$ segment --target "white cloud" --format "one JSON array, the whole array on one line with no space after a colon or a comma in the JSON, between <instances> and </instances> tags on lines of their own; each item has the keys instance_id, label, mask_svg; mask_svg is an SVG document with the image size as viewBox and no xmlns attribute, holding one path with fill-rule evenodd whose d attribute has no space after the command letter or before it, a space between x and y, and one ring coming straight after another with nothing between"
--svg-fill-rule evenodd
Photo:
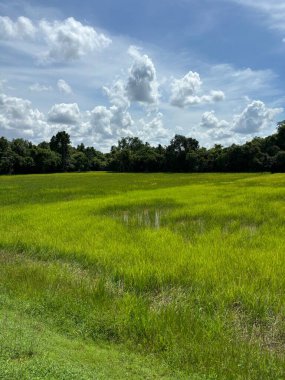
<instances>
[{"instance_id":1,"label":"white cloud","mask_svg":"<svg viewBox=\"0 0 285 380\"><path fill-rule=\"evenodd\" d=\"M46 115L33 107L31 102L21 98L11 97L0 93L0 127L2 134L9 138L22 137L38 141L47 138L63 128L69 133L75 141L84 141L92 144L96 143L99 148L106 149L123 136L138 136L143 140L155 144L159 142L166 143L176 131L166 128L163 121L164 116L161 112L151 113L135 122L128 109L114 104L109 107L97 106L91 111L81 112L77 104L55 104ZM219 120L214 111L205 112L200 123L200 129L195 131L195 136L198 140L211 146L214 142L230 144L234 142L241 143L255 135L263 135L265 130L269 133L273 130L274 118L283 110L279 108L270 108L260 101L252 101L238 114L233 116L232 121Z\"/></svg>"},{"instance_id":2,"label":"white cloud","mask_svg":"<svg viewBox=\"0 0 285 380\"><path fill-rule=\"evenodd\" d=\"M226 121L224 120L220 120L216 117L215 112L216 111L208 111L210 112L205 112L202 116L201 125L200 123L201 127L208 129L218 129L225 128L229 127L230 124Z\"/></svg>"},{"instance_id":3,"label":"white cloud","mask_svg":"<svg viewBox=\"0 0 285 380\"><path fill-rule=\"evenodd\" d=\"M48 47L48 52L42 57L48 61L65 61L77 59L95 50L100 50L108 46L112 41L102 33L98 33L93 27L84 25L72 17L70 17L63 21L58 21L50 22L43 20L40 21L39 28L43 34Z\"/></svg>"},{"instance_id":4,"label":"white cloud","mask_svg":"<svg viewBox=\"0 0 285 380\"><path fill-rule=\"evenodd\" d=\"M129 71L129 75L127 84L126 89L130 101L136 102L149 103L149 104L157 102L159 97L158 90L158 84L156 74L156 70L154 65L151 59L146 55L142 55L138 49L132 45L129 49L129 54L133 57L134 61Z\"/></svg>"},{"instance_id":5,"label":"white cloud","mask_svg":"<svg viewBox=\"0 0 285 380\"><path fill-rule=\"evenodd\" d=\"M171 100L171 104L179 107L183 107L187 104L189 104L189 98L193 98L193 96L201 89L202 82L198 73L190 71L183 78L179 79L174 79L171 84L172 91Z\"/></svg>"},{"instance_id":6,"label":"white cloud","mask_svg":"<svg viewBox=\"0 0 285 380\"><path fill-rule=\"evenodd\" d=\"M6 17L0 16L0 39L4 40L7 39L15 39L34 38L36 33L36 28L30 19L27 18L22 16L20 17L15 21L12 20L8 17Z\"/></svg>"},{"instance_id":7,"label":"white cloud","mask_svg":"<svg viewBox=\"0 0 285 380\"><path fill-rule=\"evenodd\" d=\"M144 140L154 143L162 142L168 132L172 137L178 130L179 124L181 134L191 133L197 127L196 137L203 144L211 143L225 134L231 135L233 142L238 134L232 130L234 113L240 115L248 102L243 98L246 93L250 99L256 99L262 94L264 103L270 103L272 108L280 106L283 92L278 90L278 81L273 71L265 70L239 69L230 65L212 65L192 59L193 71L199 72L198 86L193 85L193 91L184 108L171 106L169 102L171 74L178 80L183 76L176 73L184 62L172 52L167 52L163 55L146 47L149 51L148 56L144 55L144 51L134 48L129 49L132 58L125 53L132 42L126 37L112 36L113 45L99 54L92 50L83 50L89 57L63 66L59 64L49 68L31 64L30 57L37 57L44 52L48 56L53 42L45 40L46 34L39 29L38 22L33 22L38 31L33 39L16 41L11 39L4 43L0 43L4 55L7 50L1 76L7 78L9 86L5 86L4 92L33 100L31 108L41 110L43 120L49 130L64 129L71 134L73 143L75 137L88 144L97 144L98 148L104 147L109 148L111 144L124 135L138 135ZM58 93L57 80L62 78L76 88L76 102L80 107L79 116L71 112L71 123L63 112L51 113L54 104L63 102L70 103ZM203 118L204 127L200 128L201 116L206 110L215 109L216 114ZM56 91L47 92L41 97L37 92L51 85ZM19 61L17 54L13 54L12 48L18 49L19 53L30 54ZM133 79L133 86L141 96L135 96L136 92L130 91L129 77ZM102 102L102 97L98 90L103 87L108 102ZM11 132L11 136L25 136L19 128L19 132ZM50 60L74 59L64 55ZM226 101L215 104L224 98L224 92L211 89L222 89L226 94ZM148 113L151 107L158 108L159 98L159 109L152 113ZM54 25L53 19L47 14L50 26ZM30 84L34 84L33 92L27 90ZM136 70L135 66L139 62L142 70ZM121 78L112 84L112 78ZM222 126L223 120L230 126ZM198 107L190 107L191 104L198 104ZM240 132L239 136L250 137ZM161 78L167 78L163 85ZM218 127L214 129L215 118ZM56 21L62 25L66 21ZM181 105L185 104L182 96ZM60 20L58 13L55 19ZM160 98L157 90L162 93ZM91 112L96 110L91 118ZM147 74L141 75L145 70ZM267 134L266 130L261 135ZM204 132L206 137L203 142ZM132 66L128 72L128 66Z\"/></svg>"},{"instance_id":8,"label":"white cloud","mask_svg":"<svg viewBox=\"0 0 285 380\"><path fill-rule=\"evenodd\" d=\"M112 112L110 110L103 106L96 106L90 113L90 124L94 132L98 133L99 134L103 137L105 138L109 138L113 136L111 125Z\"/></svg>"},{"instance_id":9,"label":"white cloud","mask_svg":"<svg viewBox=\"0 0 285 380\"><path fill-rule=\"evenodd\" d=\"M125 134L131 133L130 127L132 127L134 123L134 122L129 112L122 109L114 105L110 107L110 110L112 114L111 122L111 126L116 130L116 135L119 136L121 131L124 135Z\"/></svg>"},{"instance_id":10,"label":"white cloud","mask_svg":"<svg viewBox=\"0 0 285 380\"><path fill-rule=\"evenodd\" d=\"M280 108L269 108L261 101L256 101L256 100L249 103L241 113L233 116L233 120L229 122L225 120L219 120L216 116L214 111L206 112L202 115L200 126L207 131L209 137L215 140L219 139L230 138L234 139L236 135L252 137L261 133L265 130L269 130L273 126L276 116L284 110Z\"/></svg>"},{"instance_id":11,"label":"white cloud","mask_svg":"<svg viewBox=\"0 0 285 380\"><path fill-rule=\"evenodd\" d=\"M90 113L89 111L90 128L92 132L99 135L98 137L103 140L105 139L110 140L114 142L119 138L123 136L129 136L133 135L133 134L130 128L134 123L130 114L126 111L114 105L109 108L102 106L96 106Z\"/></svg>"},{"instance_id":12,"label":"white cloud","mask_svg":"<svg viewBox=\"0 0 285 380\"><path fill-rule=\"evenodd\" d=\"M182 108L193 105L205 103L212 103L224 100L225 96L223 92L219 90L213 90L208 94L202 95L200 94L202 85L202 81L199 74L196 72L189 71L185 76L180 79L173 79L171 85L171 96L170 101L172 105Z\"/></svg>"},{"instance_id":13,"label":"white cloud","mask_svg":"<svg viewBox=\"0 0 285 380\"><path fill-rule=\"evenodd\" d=\"M224 143L232 142L234 139L234 134L231 130L231 124L225 120L219 120L216 116L215 111L211 111L203 113L200 125L202 129L201 134L212 147L213 142Z\"/></svg>"},{"instance_id":14,"label":"white cloud","mask_svg":"<svg viewBox=\"0 0 285 380\"><path fill-rule=\"evenodd\" d=\"M163 114L159 111L151 120L147 121L143 118L139 120L139 127L137 131L136 130L136 135L144 141L148 141L150 143L156 143L159 141L164 141L170 138L170 131L168 130L164 127L163 118Z\"/></svg>"},{"instance_id":15,"label":"white cloud","mask_svg":"<svg viewBox=\"0 0 285 380\"><path fill-rule=\"evenodd\" d=\"M208 142L208 144L211 148L214 144L214 142L223 145L227 145L235 143L243 143L244 141L243 139L239 138L230 131L226 129L210 129L207 134L207 139L210 144Z\"/></svg>"},{"instance_id":16,"label":"white cloud","mask_svg":"<svg viewBox=\"0 0 285 380\"><path fill-rule=\"evenodd\" d=\"M219 90L212 90L210 93L209 98L209 102L217 102L225 100L225 95L223 91ZM206 96L207 98L207 95Z\"/></svg>"},{"instance_id":17,"label":"white cloud","mask_svg":"<svg viewBox=\"0 0 285 380\"><path fill-rule=\"evenodd\" d=\"M35 92L48 92L52 90L52 87L50 86L44 85L39 83L35 83L30 86L29 87L30 91Z\"/></svg>"},{"instance_id":18,"label":"white cloud","mask_svg":"<svg viewBox=\"0 0 285 380\"><path fill-rule=\"evenodd\" d=\"M7 17L0 16L0 40L23 40L28 39L33 41L42 51L38 54L42 63L68 61L77 59L89 53L103 49L110 45L111 39L106 36L102 33L98 33L94 28L83 24L72 17L70 17L62 21L57 21L50 22L43 19L36 24L28 18L21 16L15 21Z\"/></svg>"},{"instance_id":19,"label":"white cloud","mask_svg":"<svg viewBox=\"0 0 285 380\"><path fill-rule=\"evenodd\" d=\"M36 138L39 136L45 136L49 131L49 127L46 122L44 114L37 109L32 107L32 105L30 101L21 98L13 97L8 96L4 94L0 94L0 129L4 132L7 137L15 138L16 137Z\"/></svg>"},{"instance_id":20,"label":"white cloud","mask_svg":"<svg viewBox=\"0 0 285 380\"><path fill-rule=\"evenodd\" d=\"M0 93L0 130L2 134L9 138L26 138L33 141L41 141L45 139L49 140L53 134L63 129L67 131L73 138L85 136L88 131L86 127L87 123L76 104L57 104L53 106L48 114L44 114L37 109L33 107L31 102L22 98L10 97Z\"/></svg>"},{"instance_id":21,"label":"white cloud","mask_svg":"<svg viewBox=\"0 0 285 380\"><path fill-rule=\"evenodd\" d=\"M115 143L118 138L125 136L132 136L133 134L131 127L135 124L129 112L130 102L128 98L125 83L119 78L110 88L103 85L103 91L107 96L111 105L109 108L104 106L96 106L91 112L87 112L89 121L90 129L97 137L100 141L107 140L111 143Z\"/></svg>"},{"instance_id":22,"label":"white cloud","mask_svg":"<svg viewBox=\"0 0 285 380\"><path fill-rule=\"evenodd\" d=\"M103 90L108 97L111 104L123 109L125 109L129 107L130 106L130 102L127 96L126 89L123 80L119 80L115 82L111 88L109 88L105 86L104 85Z\"/></svg>"},{"instance_id":23,"label":"white cloud","mask_svg":"<svg viewBox=\"0 0 285 380\"><path fill-rule=\"evenodd\" d=\"M269 127L273 124L275 118L279 113L283 112L283 108L269 108L261 101L254 101L245 108L241 114L235 116L233 122L233 131L242 134L252 134L257 133Z\"/></svg>"},{"instance_id":24,"label":"white cloud","mask_svg":"<svg viewBox=\"0 0 285 380\"><path fill-rule=\"evenodd\" d=\"M72 92L73 92L71 87L65 80L61 79L59 79L57 83L57 87L60 92L68 95L72 94Z\"/></svg>"},{"instance_id":25,"label":"white cloud","mask_svg":"<svg viewBox=\"0 0 285 380\"><path fill-rule=\"evenodd\" d=\"M80 118L81 116L79 108L77 104L76 103L64 104L66 103L63 103L59 104L55 104L48 113L48 121L52 123L70 125L68 124L74 125L80 122Z\"/></svg>"},{"instance_id":26,"label":"white cloud","mask_svg":"<svg viewBox=\"0 0 285 380\"><path fill-rule=\"evenodd\" d=\"M153 142L157 142L166 137L168 133L163 124L163 114L157 111L158 100L159 96L158 91L158 85L156 75L156 71L152 61L147 55L142 55L137 47L131 46L128 51L130 55L135 59L129 71L129 75L126 84L120 79L115 82L111 88L103 87L104 92L107 95L112 106L110 108L102 107L96 107L92 112L92 123L96 131L100 133L101 137L114 138L118 139L123 136L131 136L135 135L146 141ZM136 102L143 103L148 105L146 118L140 118L136 124L128 111L132 102Z\"/></svg>"}]
</instances>

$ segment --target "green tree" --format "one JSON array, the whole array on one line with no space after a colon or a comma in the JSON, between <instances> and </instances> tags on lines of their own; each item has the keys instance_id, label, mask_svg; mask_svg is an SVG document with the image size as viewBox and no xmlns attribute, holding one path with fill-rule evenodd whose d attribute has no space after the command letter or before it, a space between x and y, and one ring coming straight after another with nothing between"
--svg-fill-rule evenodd
<instances>
[{"instance_id":1,"label":"green tree","mask_svg":"<svg viewBox=\"0 0 285 380\"><path fill-rule=\"evenodd\" d=\"M13 153L11 149L10 143L6 138L2 137L0 139L0 174L9 174L13 173L14 167L14 162Z\"/></svg>"},{"instance_id":2,"label":"green tree","mask_svg":"<svg viewBox=\"0 0 285 380\"><path fill-rule=\"evenodd\" d=\"M44 173L55 172L59 170L60 170L61 164L61 159L60 155L56 152L51 150L48 145L48 148L42 148L40 143L38 146L34 148L33 155L34 160L35 164L35 171L39 173Z\"/></svg>"},{"instance_id":3,"label":"green tree","mask_svg":"<svg viewBox=\"0 0 285 380\"><path fill-rule=\"evenodd\" d=\"M277 136L276 134L277 141L277 145L283 150L285 150L285 120L280 122L276 125L278 126L277 131Z\"/></svg>"},{"instance_id":4,"label":"green tree","mask_svg":"<svg viewBox=\"0 0 285 380\"><path fill-rule=\"evenodd\" d=\"M195 139L186 137L182 135L175 135L173 139L170 141L170 145L166 149L166 170L182 172L180 171L194 171L195 164L190 163L194 155L189 153L197 152L199 146L199 142Z\"/></svg>"},{"instance_id":5,"label":"green tree","mask_svg":"<svg viewBox=\"0 0 285 380\"><path fill-rule=\"evenodd\" d=\"M26 140L18 138L19 139L15 139L10 143L10 147L12 151L12 155L14 171L16 173L32 173L34 170L35 164L32 155L33 144L30 142Z\"/></svg>"},{"instance_id":6,"label":"green tree","mask_svg":"<svg viewBox=\"0 0 285 380\"><path fill-rule=\"evenodd\" d=\"M72 153L70 161L70 169L73 171L87 171L89 168L89 164L88 159L84 152L80 151L74 151L76 152Z\"/></svg>"},{"instance_id":7,"label":"green tree","mask_svg":"<svg viewBox=\"0 0 285 380\"><path fill-rule=\"evenodd\" d=\"M69 134L64 131L61 131L51 138L50 145L51 150L56 152L60 155L61 159L61 170L65 172L66 170L67 172L69 164L70 158L70 138Z\"/></svg>"},{"instance_id":8,"label":"green tree","mask_svg":"<svg viewBox=\"0 0 285 380\"><path fill-rule=\"evenodd\" d=\"M272 165L272 171L275 172L285 172L285 151L279 151L275 157L274 157Z\"/></svg>"}]
</instances>

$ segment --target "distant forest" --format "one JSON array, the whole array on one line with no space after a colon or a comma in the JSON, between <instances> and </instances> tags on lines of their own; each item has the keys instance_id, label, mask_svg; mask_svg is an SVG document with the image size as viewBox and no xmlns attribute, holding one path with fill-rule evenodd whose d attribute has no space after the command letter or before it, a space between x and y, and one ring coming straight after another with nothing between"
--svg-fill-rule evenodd
<instances>
[{"instance_id":1,"label":"distant forest","mask_svg":"<svg viewBox=\"0 0 285 380\"><path fill-rule=\"evenodd\" d=\"M106 170L120 172L274 172L285 172L285 120L278 124L276 133L265 138L257 137L243 145L234 144L228 147L217 145L209 149L199 146L199 142L194 138L177 135L171 140L168 146L159 145L155 147L143 142L137 137L128 137L120 139L117 145L112 146L109 153L103 153L91 147L85 147L83 143L75 147L71 146L70 137L65 131L59 132L51 138L50 142L42 142L36 145L26 140L18 138L10 141L3 137L0 138L0 174L15 174L90 171Z\"/></svg>"}]
</instances>

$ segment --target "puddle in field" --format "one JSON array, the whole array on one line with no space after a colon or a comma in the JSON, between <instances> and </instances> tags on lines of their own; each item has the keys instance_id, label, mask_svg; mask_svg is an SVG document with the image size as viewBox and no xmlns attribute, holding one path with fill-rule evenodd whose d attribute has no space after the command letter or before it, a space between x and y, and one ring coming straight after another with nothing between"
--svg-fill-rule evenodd
<instances>
[{"instance_id":1,"label":"puddle in field","mask_svg":"<svg viewBox=\"0 0 285 380\"><path fill-rule=\"evenodd\" d=\"M138 204L134 204L116 205L102 210L103 214L122 223L127 226L133 227L159 229L167 223L167 218L173 210L182 206L175 201L169 200L159 200Z\"/></svg>"},{"instance_id":2,"label":"puddle in field","mask_svg":"<svg viewBox=\"0 0 285 380\"><path fill-rule=\"evenodd\" d=\"M185 209L185 204L177 202L171 199L157 200L147 201L139 203L130 201L122 204L115 204L104 208L99 211L100 215L110 218L129 228L147 228L157 230L163 228L167 228L180 235L188 241L194 242L196 239L214 229L219 229L224 237L235 234L242 231L246 237L253 237L257 235L259 231L260 223L251 220L247 218L237 218L233 215L213 215L205 213L195 214L191 213L191 210L182 211Z\"/></svg>"},{"instance_id":3,"label":"puddle in field","mask_svg":"<svg viewBox=\"0 0 285 380\"><path fill-rule=\"evenodd\" d=\"M113 218L117 219L121 219L124 224L127 225L131 225L141 227L147 227L151 228L158 229L161 227L162 219L162 217L166 215L167 211L166 210L162 210L156 209L155 210L145 209L145 210L137 212L129 211L123 211L122 215L113 215Z\"/></svg>"}]
</instances>

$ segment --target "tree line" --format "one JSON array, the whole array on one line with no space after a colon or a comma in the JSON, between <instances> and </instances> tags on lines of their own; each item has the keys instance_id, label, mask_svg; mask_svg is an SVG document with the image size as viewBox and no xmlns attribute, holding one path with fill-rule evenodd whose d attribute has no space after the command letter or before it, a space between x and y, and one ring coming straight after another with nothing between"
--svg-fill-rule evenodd
<instances>
[{"instance_id":1,"label":"tree line","mask_svg":"<svg viewBox=\"0 0 285 380\"><path fill-rule=\"evenodd\" d=\"M209 149L200 146L196 139L176 134L167 146L159 145L155 147L146 142L141 141L138 137L125 137L120 139L116 145L111 147L110 153L103 153L92 147L87 147L83 144L73 147L70 140L70 136L64 131L59 132L48 142L42 142L36 145L29 141L19 138L9 141L4 137L0 137L0 174L48 173L59 172L92 171L106 170L120 172L265 172L285 172L285 121L278 123L276 133L264 138L258 137L242 145L233 144L227 148L217 144Z\"/></svg>"}]
</instances>

